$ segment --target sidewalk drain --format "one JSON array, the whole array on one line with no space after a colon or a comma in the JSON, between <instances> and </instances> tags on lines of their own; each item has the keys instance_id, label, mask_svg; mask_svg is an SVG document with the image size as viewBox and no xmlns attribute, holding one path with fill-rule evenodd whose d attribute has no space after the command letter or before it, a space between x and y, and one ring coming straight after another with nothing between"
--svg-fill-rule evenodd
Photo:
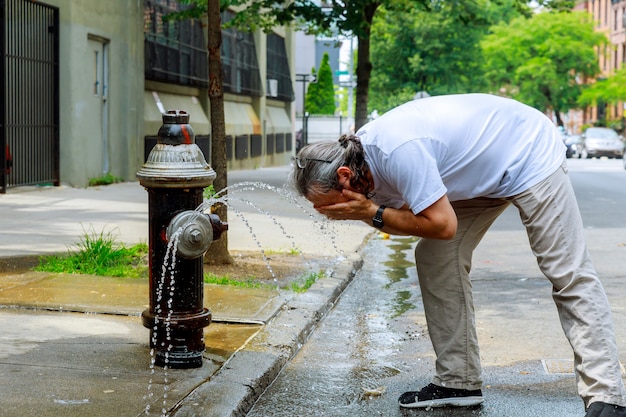
<instances>
[{"instance_id":1,"label":"sidewalk drain","mask_svg":"<svg viewBox=\"0 0 626 417\"><path fill-rule=\"evenodd\" d=\"M574 365L572 359L542 359L541 361L544 369L547 374L574 374ZM626 375L626 370L620 361L620 367L621 375L624 376Z\"/></svg>"}]
</instances>

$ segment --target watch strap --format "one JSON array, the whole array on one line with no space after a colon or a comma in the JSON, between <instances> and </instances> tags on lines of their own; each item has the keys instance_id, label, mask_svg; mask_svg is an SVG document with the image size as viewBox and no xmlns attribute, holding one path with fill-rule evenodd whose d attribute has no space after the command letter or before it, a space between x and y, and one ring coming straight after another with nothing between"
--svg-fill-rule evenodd
<instances>
[{"instance_id":1,"label":"watch strap","mask_svg":"<svg viewBox=\"0 0 626 417\"><path fill-rule=\"evenodd\" d=\"M382 216L384 211L386 207L385 205L380 205L375 215L372 220L372 222L373 226L381 230L384 226L383 218Z\"/></svg>"}]
</instances>

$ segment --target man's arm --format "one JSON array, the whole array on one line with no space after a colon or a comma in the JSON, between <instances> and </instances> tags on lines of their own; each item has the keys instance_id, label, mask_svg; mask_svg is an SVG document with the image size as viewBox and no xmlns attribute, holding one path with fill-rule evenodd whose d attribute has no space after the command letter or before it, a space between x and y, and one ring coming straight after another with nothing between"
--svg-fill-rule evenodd
<instances>
[{"instance_id":1,"label":"man's arm","mask_svg":"<svg viewBox=\"0 0 626 417\"><path fill-rule=\"evenodd\" d=\"M413 214L407 205L399 209L386 208L383 212L384 231L391 234L408 235L445 240L453 238L456 232L457 224L456 215L447 197L445 195L418 214ZM378 205L361 194L344 189L343 194L349 201L326 206L318 207L317 211L331 219L360 220L372 226L372 219L379 207Z\"/></svg>"}]
</instances>

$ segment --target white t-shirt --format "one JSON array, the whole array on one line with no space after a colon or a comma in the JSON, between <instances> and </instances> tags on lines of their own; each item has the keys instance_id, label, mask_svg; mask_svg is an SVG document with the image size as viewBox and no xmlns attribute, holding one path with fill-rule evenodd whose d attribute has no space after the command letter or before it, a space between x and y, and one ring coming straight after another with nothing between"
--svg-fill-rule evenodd
<instances>
[{"instance_id":1,"label":"white t-shirt","mask_svg":"<svg viewBox=\"0 0 626 417\"><path fill-rule=\"evenodd\" d=\"M376 203L398 208L407 203L415 215L446 195L452 201L481 197L500 198L516 195L548 177L563 163L565 149L555 126L548 118L536 109L510 99L484 94L438 96L412 101L393 109L367 124L358 131L375 184L375 194L373 199Z\"/></svg>"}]
</instances>

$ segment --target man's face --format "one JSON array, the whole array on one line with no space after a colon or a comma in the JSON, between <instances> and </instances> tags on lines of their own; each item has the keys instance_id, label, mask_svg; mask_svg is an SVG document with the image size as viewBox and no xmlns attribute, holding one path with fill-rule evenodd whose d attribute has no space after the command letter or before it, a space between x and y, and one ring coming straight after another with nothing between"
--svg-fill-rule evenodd
<instances>
[{"instance_id":1,"label":"man's face","mask_svg":"<svg viewBox=\"0 0 626 417\"><path fill-rule=\"evenodd\" d=\"M352 176L352 172L348 167L342 166L337 171L337 177L338 189L333 189L328 191L324 191L320 189L313 188L305 197L312 203L316 210L320 207L329 206L350 201L352 200L341 192L343 189L355 192L357 191L350 185L350 180Z\"/></svg>"},{"instance_id":2,"label":"man's face","mask_svg":"<svg viewBox=\"0 0 626 417\"><path fill-rule=\"evenodd\" d=\"M341 191L332 189L326 192L311 191L306 197L313 205L316 210L319 207L327 206L335 204L349 201L349 199L343 195Z\"/></svg>"}]
</instances>

